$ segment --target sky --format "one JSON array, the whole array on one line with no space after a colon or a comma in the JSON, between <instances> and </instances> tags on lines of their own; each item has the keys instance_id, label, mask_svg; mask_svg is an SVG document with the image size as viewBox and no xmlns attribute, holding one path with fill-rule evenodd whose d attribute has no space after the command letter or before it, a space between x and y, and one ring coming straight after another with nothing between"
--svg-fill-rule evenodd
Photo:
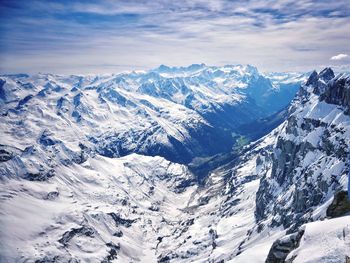
<instances>
[{"instance_id":1,"label":"sky","mask_svg":"<svg viewBox=\"0 0 350 263\"><path fill-rule=\"evenodd\" d=\"M69 74L114 73L131 70L147 70L163 64L171 66L184 66L196 63L204 63L208 65L247 64L257 66L260 71L308 71L328 66L349 70L350 66L350 0L329 1L321 0L283 0L279 1L263 0L238 1L232 0L186 0L172 1L168 0L138 1L100 0L96 1L0 0L0 73L46 73Z\"/></svg>"}]
</instances>

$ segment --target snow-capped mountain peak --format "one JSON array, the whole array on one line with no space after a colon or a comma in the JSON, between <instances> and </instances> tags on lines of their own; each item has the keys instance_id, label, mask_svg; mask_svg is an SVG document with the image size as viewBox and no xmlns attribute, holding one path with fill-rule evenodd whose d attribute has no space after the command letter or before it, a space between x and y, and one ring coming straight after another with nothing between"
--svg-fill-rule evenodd
<instances>
[{"instance_id":1,"label":"snow-capped mountain peak","mask_svg":"<svg viewBox=\"0 0 350 263\"><path fill-rule=\"evenodd\" d=\"M0 106L2 135L0 145L1 206L0 229L0 262L135 262L286 262L324 262L327 258L340 263L348 253L349 235L347 189L348 185L350 137L350 76L345 74L334 75L333 69L327 68L319 73L313 72L307 79L305 74L289 73L262 74L253 66L231 65L218 67L197 64L187 67L168 67L163 65L154 70L111 75L65 76L50 74L24 75L5 75L0 77ZM307 260L308 251L316 251L322 249Z\"/></svg>"}]
</instances>

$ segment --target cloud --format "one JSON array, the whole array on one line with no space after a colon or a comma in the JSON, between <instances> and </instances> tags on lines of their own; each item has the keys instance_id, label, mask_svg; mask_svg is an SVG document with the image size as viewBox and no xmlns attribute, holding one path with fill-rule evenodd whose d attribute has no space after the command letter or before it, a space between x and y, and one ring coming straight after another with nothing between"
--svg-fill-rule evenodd
<instances>
[{"instance_id":1,"label":"cloud","mask_svg":"<svg viewBox=\"0 0 350 263\"><path fill-rule=\"evenodd\" d=\"M348 57L348 55L346 54L341 54L343 53L336 55L331 57L330 60L342 60Z\"/></svg>"},{"instance_id":2,"label":"cloud","mask_svg":"<svg viewBox=\"0 0 350 263\"><path fill-rule=\"evenodd\" d=\"M232 63L253 64L264 70L310 70L320 65L329 63L329 59L340 50L350 55L349 45L350 39L348 27L350 20L350 8L347 0L330 1L308 0L299 1L285 0L248 0L243 7L240 1L224 0L186 0L182 1L160 0L148 1L144 0L116 1L104 0L86 1L76 0L33 0L29 2L24 0L11 1L3 0L0 4L0 55L1 59L0 72L30 72L45 71L57 73L76 73L113 71L113 67L104 65L119 65L114 70L145 69L163 64L182 65L197 63L215 64L220 65L223 61Z\"/></svg>"}]
</instances>

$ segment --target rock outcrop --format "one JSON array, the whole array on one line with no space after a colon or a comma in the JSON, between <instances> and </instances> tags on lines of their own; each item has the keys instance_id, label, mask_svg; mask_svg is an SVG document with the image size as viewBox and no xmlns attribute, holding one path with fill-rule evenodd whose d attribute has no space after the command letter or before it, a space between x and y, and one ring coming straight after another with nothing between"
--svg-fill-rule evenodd
<instances>
[{"instance_id":1,"label":"rock outcrop","mask_svg":"<svg viewBox=\"0 0 350 263\"><path fill-rule=\"evenodd\" d=\"M350 202L348 198L348 192L346 191L340 191L334 195L334 198L332 202L328 208L327 209L326 214L327 212L327 217L331 217L332 218L342 216L348 213L350 213Z\"/></svg>"},{"instance_id":2,"label":"rock outcrop","mask_svg":"<svg viewBox=\"0 0 350 263\"><path fill-rule=\"evenodd\" d=\"M325 101L327 103L343 106L345 110L345 113L349 115L350 113L350 76L343 75L339 75L330 82L325 92L321 95L320 99Z\"/></svg>"},{"instance_id":3,"label":"rock outcrop","mask_svg":"<svg viewBox=\"0 0 350 263\"><path fill-rule=\"evenodd\" d=\"M307 82L301 89L289 108L289 117L282 126L272 156L272 167L262 177L256 197L256 210L255 215L258 222L262 221L271 226L297 227L306 222L326 215L314 214L314 209L327 201L336 192L346 189L347 176L349 171L350 125L350 119L347 114L350 103L349 88L349 75L340 75L336 77L331 69L327 68L319 74L313 72Z\"/></svg>"},{"instance_id":4,"label":"rock outcrop","mask_svg":"<svg viewBox=\"0 0 350 263\"><path fill-rule=\"evenodd\" d=\"M283 263L287 262L285 260L290 252L298 247L300 243L300 241L304 233L304 229L300 229L299 231L285 236L275 241L272 246L269 252L267 259L266 259L265 263Z\"/></svg>"}]
</instances>

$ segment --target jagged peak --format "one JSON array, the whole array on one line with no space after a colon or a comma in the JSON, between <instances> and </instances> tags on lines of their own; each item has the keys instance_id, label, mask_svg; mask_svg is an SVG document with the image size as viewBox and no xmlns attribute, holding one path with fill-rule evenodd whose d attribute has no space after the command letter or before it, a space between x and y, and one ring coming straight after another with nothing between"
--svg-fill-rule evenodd
<instances>
[{"instance_id":1,"label":"jagged peak","mask_svg":"<svg viewBox=\"0 0 350 263\"><path fill-rule=\"evenodd\" d=\"M184 69L191 70L198 70L206 67L206 64L202 63L200 64L192 64L186 68Z\"/></svg>"},{"instance_id":2,"label":"jagged peak","mask_svg":"<svg viewBox=\"0 0 350 263\"><path fill-rule=\"evenodd\" d=\"M306 83L307 86L316 84L319 78L319 76L317 72L317 71L314 70L309 77Z\"/></svg>"},{"instance_id":3,"label":"jagged peak","mask_svg":"<svg viewBox=\"0 0 350 263\"><path fill-rule=\"evenodd\" d=\"M337 75L334 79L334 81L338 81L342 79L344 79L344 80L349 82L350 80L350 73L344 72L345 73L341 73Z\"/></svg>"},{"instance_id":4,"label":"jagged peak","mask_svg":"<svg viewBox=\"0 0 350 263\"><path fill-rule=\"evenodd\" d=\"M167 66L163 64L162 64L157 68L154 70L159 71L167 71L171 70L171 67Z\"/></svg>"},{"instance_id":5,"label":"jagged peak","mask_svg":"<svg viewBox=\"0 0 350 263\"><path fill-rule=\"evenodd\" d=\"M335 77L334 71L329 67L326 67L318 74L316 70L313 71L309 77L306 83L307 86L311 85L315 85L317 84L319 80L323 80L326 83Z\"/></svg>"},{"instance_id":6,"label":"jagged peak","mask_svg":"<svg viewBox=\"0 0 350 263\"><path fill-rule=\"evenodd\" d=\"M322 70L319 74L319 78L325 81L326 82L327 82L335 77L334 71L329 67L326 67L326 68Z\"/></svg>"},{"instance_id":7,"label":"jagged peak","mask_svg":"<svg viewBox=\"0 0 350 263\"><path fill-rule=\"evenodd\" d=\"M170 72L175 71L173 72L180 71L187 71L198 70L206 67L207 66L203 63L199 64L192 64L188 66L182 67L173 66L169 66L162 64L157 68L150 71L163 72Z\"/></svg>"},{"instance_id":8,"label":"jagged peak","mask_svg":"<svg viewBox=\"0 0 350 263\"><path fill-rule=\"evenodd\" d=\"M338 76L333 78L332 80L327 83L327 86L325 90L321 95L320 99L330 104L335 104L344 107L345 113L349 115L350 113L350 78L349 74L339 74Z\"/></svg>"}]
</instances>

